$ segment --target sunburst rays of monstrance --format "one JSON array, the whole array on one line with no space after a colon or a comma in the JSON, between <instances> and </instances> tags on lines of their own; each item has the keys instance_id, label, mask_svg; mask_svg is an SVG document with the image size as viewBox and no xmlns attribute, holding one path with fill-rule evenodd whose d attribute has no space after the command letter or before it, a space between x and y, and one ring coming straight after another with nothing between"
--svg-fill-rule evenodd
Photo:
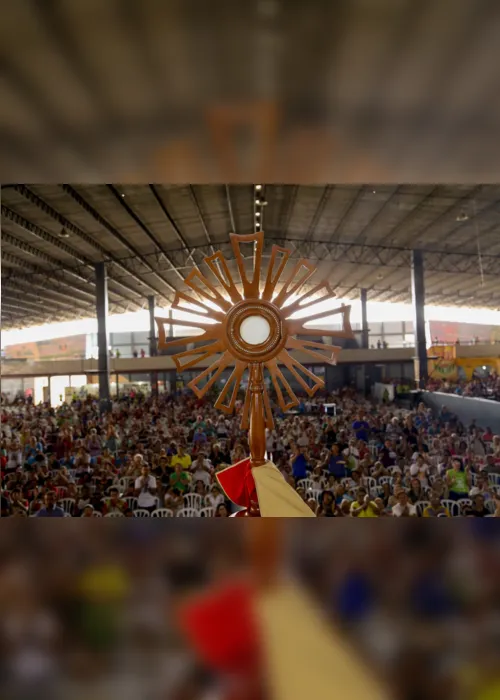
<instances>
[{"instance_id":1,"label":"sunburst rays of monstrance","mask_svg":"<svg viewBox=\"0 0 500 700\"><path fill-rule=\"evenodd\" d=\"M341 305L337 308L314 312L317 305L334 299L335 295L328 282L311 283L317 267L305 258L289 264L292 251L273 244L267 270L261 282L264 235L261 231L247 235L229 234L240 279L238 286L233 279L227 261L220 251L203 259L218 283L217 287L196 267L186 276L185 283L191 292L177 291L171 310L181 311L188 320L157 317L159 350L195 342L203 344L172 356L178 371L183 372L213 357L213 362L188 384L199 399L205 395L228 367L235 366L215 402L215 408L229 414L233 413L244 374L248 369L249 381L242 412L241 427L249 430L250 459L243 472L232 467L216 476L229 497L238 504L238 496L227 493L228 477L220 477L231 469L231 483L237 477L257 482L257 487L245 513L249 515L259 515L271 509L274 515L290 514L294 503L298 509L296 515L313 515L298 495L284 480L278 470L265 459L265 427L272 429L274 424L269 397L264 382L264 368L269 373L279 406L284 413L300 403L281 368L285 367L310 397L324 386L324 381L306 368L290 351L297 351L317 362L335 364L340 348L307 339L308 335L353 338L350 322L350 306ZM181 327L195 328L203 331L200 335L167 340L165 326L172 324ZM241 249L241 243L253 243L253 268L248 278ZM342 321L341 330L319 329L317 325L320 320L338 314ZM240 483L241 490L247 492L254 487ZM309 313L296 318L296 314L308 309ZM306 327L314 321L316 328Z\"/></svg>"}]
</instances>

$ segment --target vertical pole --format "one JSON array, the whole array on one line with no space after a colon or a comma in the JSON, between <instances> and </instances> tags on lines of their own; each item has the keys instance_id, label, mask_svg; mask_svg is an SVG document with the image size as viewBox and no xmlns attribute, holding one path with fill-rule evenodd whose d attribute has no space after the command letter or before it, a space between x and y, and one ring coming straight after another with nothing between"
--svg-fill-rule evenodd
<instances>
[{"instance_id":1,"label":"vertical pole","mask_svg":"<svg viewBox=\"0 0 500 700\"><path fill-rule=\"evenodd\" d=\"M109 411L111 407L110 396L108 333L107 327L108 307L107 273L105 263L100 262L95 264L96 288L96 310L98 326L98 367L100 408L102 412Z\"/></svg>"},{"instance_id":2,"label":"vertical pole","mask_svg":"<svg viewBox=\"0 0 500 700\"><path fill-rule=\"evenodd\" d=\"M423 254L421 250L413 250L412 255L411 273L412 275L412 297L414 316L415 350L415 380L417 388L424 388L428 377L427 355L425 325L425 292L424 265Z\"/></svg>"},{"instance_id":3,"label":"vertical pole","mask_svg":"<svg viewBox=\"0 0 500 700\"><path fill-rule=\"evenodd\" d=\"M367 289L360 289L361 312L362 324L361 341L361 345L363 349L369 349L369 332L368 328L367 305Z\"/></svg>"},{"instance_id":4,"label":"vertical pole","mask_svg":"<svg viewBox=\"0 0 500 700\"><path fill-rule=\"evenodd\" d=\"M47 386L47 402L49 406L50 408L52 404L51 399L52 399L51 394L51 376L49 375L47 379L48 379Z\"/></svg>"},{"instance_id":5,"label":"vertical pole","mask_svg":"<svg viewBox=\"0 0 500 700\"><path fill-rule=\"evenodd\" d=\"M172 313L172 309L170 308L168 312L168 316L170 321L168 333L168 337L171 338L173 338L174 337L172 320L173 316Z\"/></svg>"},{"instance_id":6,"label":"vertical pole","mask_svg":"<svg viewBox=\"0 0 500 700\"><path fill-rule=\"evenodd\" d=\"M364 288L360 290L361 312L362 325L361 332L361 345L362 349L367 350L369 347L369 333L368 328L367 305L367 290ZM364 363L361 368L362 373L361 390L365 396L368 394L368 386L367 367Z\"/></svg>"},{"instance_id":7,"label":"vertical pole","mask_svg":"<svg viewBox=\"0 0 500 700\"><path fill-rule=\"evenodd\" d=\"M153 295L148 296L148 302L150 326L149 338L150 352L150 358L157 355L156 329L155 322L155 296ZM153 396L158 396L158 372L151 372L150 377L151 388Z\"/></svg>"}]
</instances>

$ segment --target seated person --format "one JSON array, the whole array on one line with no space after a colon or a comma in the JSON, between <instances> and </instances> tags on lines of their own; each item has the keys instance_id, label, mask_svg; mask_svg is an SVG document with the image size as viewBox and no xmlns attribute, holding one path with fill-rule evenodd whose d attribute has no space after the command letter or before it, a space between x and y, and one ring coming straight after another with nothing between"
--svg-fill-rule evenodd
<instances>
[{"instance_id":1,"label":"seated person","mask_svg":"<svg viewBox=\"0 0 500 700\"><path fill-rule=\"evenodd\" d=\"M169 484L170 488L174 489L180 493L183 494L187 492L189 488L190 482L190 476L187 472L183 470L182 464L180 462L176 462L174 470L174 473L170 475Z\"/></svg>"},{"instance_id":2,"label":"seated person","mask_svg":"<svg viewBox=\"0 0 500 700\"><path fill-rule=\"evenodd\" d=\"M111 513L125 515L129 508L127 502L120 498L118 487L111 487L108 492L110 497L105 498L103 503L102 510L103 514L106 515ZM91 503L87 503L84 507L84 512L87 507Z\"/></svg>"},{"instance_id":3,"label":"seated person","mask_svg":"<svg viewBox=\"0 0 500 700\"><path fill-rule=\"evenodd\" d=\"M178 510L184 507L184 502L183 495L175 488L170 487L167 491L164 498L164 507L173 511L174 513Z\"/></svg>"},{"instance_id":4,"label":"seated person","mask_svg":"<svg viewBox=\"0 0 500 700\"><path fill-rule=\"evenodd\" d=\"M370 518L379 517L380 513L379 509L375 502L370 497L365 487L359 487L357 491L357 496L355 501L351 503L350 509L351 517Z\"/></svg>"},{"instance_id":5,"label":"seated person","mask_svg":"<svg viewBox=\"0 0 500 700\"><path fill-rule=\"evenodd\" d=\"M56 505L56 494L50 490L45 493L44 498L44 504L42 508L36 512L35 517L65 517L65 513L63 509Z\"/></svg>"},{"instance_id":6,"label":"seated person","mask_svg":"<svg viewBox=\"0 0 500 700\"><path fill-rule=\"evenodd\" d=\"M463 512L465 516L472 517L485 517L491 514L489 510L485 507L485 503L484 498L482 494L475 494L472 499L472 505L465 507Z\"/></svg>"},{"instance_id":7,"label":"seated person","mask_svg":"<svg viewBox=\"0 0 500 700\"><path fill-rule=\"evenodd\" d=\"M337 507L334 498L333 493L327 490L323 491L320 497L320 501L316 513L317 517L337 517Z\"/></svg>"},{"instance_id":8,"label":"seated person","mask_svg":"<svg viewBox=\"0 0 500 700\"><path fill-rule=\"evenodd\" d=\"M450 511L441 504L441 500L438 494L434 491L432 491L429 498L431 504L425 508L423 512L423 517L450 517Z\"/></svg>"},{"instance_id":9,"label":"seated person","mask_svg":"<svg viewBox=\"0 0 500 700\"><path fill-rule=\"evenodd\" d=\"M408 496L405 490L401 488L396 494L397 502L392 508L392 515L395 517L413 517L417 516L416 506L410 503Z\"/></svg>"}]
</instances>

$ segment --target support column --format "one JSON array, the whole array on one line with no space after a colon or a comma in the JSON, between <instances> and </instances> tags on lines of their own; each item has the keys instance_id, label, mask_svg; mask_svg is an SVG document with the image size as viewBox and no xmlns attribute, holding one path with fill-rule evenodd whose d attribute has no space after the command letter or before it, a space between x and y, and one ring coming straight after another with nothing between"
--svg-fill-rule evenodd
<instances>
[{"instance_id":1,"label":"support column","mask_svg":"<svg viewBox=\"0 0 500 700\"><path fill-rule=\"evenodd\" d=\"M98 368L100 408L102 412L111 410L110 391L109 364L109 341L107 328L108 306L107 273L104 261L95 264L96 288L96 311L98 326Z\"/></svg>"},{"instance_id":2,"label":"support column","mask_svg":"<svg viewBox=\"0 0 500 700\"><path fill-rule=\"evenodd\" d=\"M423 254L421 250L414 250L412 253L412 262L411 266L412 280L412 297L414 316L415 352L414 364L415 368L415 380L417 388L424 388L428 377L425 318L425 290Z\"/></svg>"},{"instance_id":3,"label":"support column","mask_svg":"<svg viewBox=\"0 0 500 700\"><path fill-rule=\"evenodd\" d=\"M367 312L367 289L360 289L361 313L362 324L361 329L361 348L365 350L369 349L369 334ZM368 395L370 384L369 376L367 374L368 365L363 364L361 369L362 373L361 382L361 390L364 396Z\"/></svg>"},{"instance_id":4,"label":"support column","mask_svg":"<svg viewBox=\"0 0 500 700\"><path fill-rule=\"evenodd\" d=\"M369 348L369 334L367 312L367 289L360 289L361 313L362 322L361 337L361 346L364 350Z\"/></svg>"},{"instance_id":5,"label":"support column","mask_svg":"<svg viewBox=\"0 0 500 700\"><path fill-rule=\"evenodd\" d=\"M173 317L172 313L172 309L170 308L168 312L168 317L170 321L169 325L168 336L169 338L173 338L174 336L173 326L172 321Z\"/></svg>"},{"instance_id":6,"label":"support column","mask_svg":"<svg viewBox=\"0 0 500 700\"><path fill-rule=\"evenodd\" d=\"M148 303L150 326L149 337L150 353L150 357L155 357L157 354L156 327L155 322L155 296L153 295L148 296ZM153 396L158 396L158 372L151 372L150 377L151 388Z\"/></svg>"}]
</instances>

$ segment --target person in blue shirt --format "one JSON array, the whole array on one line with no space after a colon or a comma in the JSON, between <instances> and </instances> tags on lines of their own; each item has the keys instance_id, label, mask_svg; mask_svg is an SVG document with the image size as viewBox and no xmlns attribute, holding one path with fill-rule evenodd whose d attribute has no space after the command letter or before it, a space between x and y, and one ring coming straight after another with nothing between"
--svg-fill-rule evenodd
<instances>
[{"instance_id":1,"label":"person in blue shirt","mask_svg":"<svg viewBox=\"0 0 500 700\"><path fill-rule=\"evenodd\" d=\"M369 424L360 413L352 425L352 428L355 433L358 440L362 440L364 442L368 442L369 432L370 428Z\"/></svg>"},{"instance_id":2,"label":"person in blue shirt","mask_svg":"<svg viewBox=\"0 0 500 700\"><path fill-rule=\"evenodd\" d=\"M34 515L37 517L64 517L65 514L63 509L56 505L56 501L55 494L50 491L45 494L44 500L45 506L41 509Z\"/></svg>"},{"instance_id":3,"label":"person in blue shirt","mask_svg":"<svg viewBox=\"0 0 500 700\"><path fill-rule=\"evenodd\" d=\"M307 474L308 464L307 459L301 447L296 447L291 459L292 470L293 476L297 482L302 479L307 478Z\"/></svg>"},{"instance_id":4,"label":"person in blue shirt","mask_svg":"<svg viewBox=\"0 0 500 700\"><path fill-rule=\"evenodd\" d=\"M333 444L330 455L327 458L323 466L324 469L328 469L329 473L338 479L344 478L346 475L346 461L342 454L340 456L340 450L338 444Z\"/></svg>"}]
</instances>

